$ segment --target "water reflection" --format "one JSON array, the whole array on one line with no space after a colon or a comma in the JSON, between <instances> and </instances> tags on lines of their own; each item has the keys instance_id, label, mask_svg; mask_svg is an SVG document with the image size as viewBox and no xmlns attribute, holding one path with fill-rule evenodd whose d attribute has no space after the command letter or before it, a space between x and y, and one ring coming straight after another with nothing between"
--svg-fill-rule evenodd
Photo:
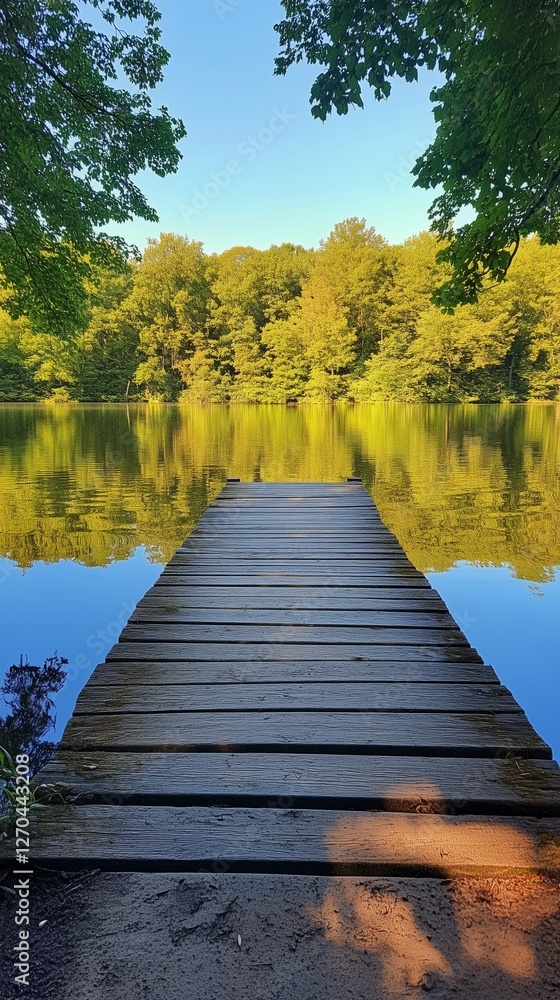
<instances>
[{"instance_id":1,"label":"water reflection","mask_svg":"<svg viewBox=\"0 0 560 1000\"><path fill-rule=\"evenodd\" d=\"M63 666L67 661L55 654L39 666L30 664L22 658L18 664L13 664L6 673L0 692L10 711L4 718L0 717L0 747L15 760L17 754L27 754L31 777L45 764L52 754L55 744L43 738L55 727L56 713L53 697L63 687L66 676Z\"/></svg>"},{"instance_id":2,"label":"water reflection","mask_svg":"<svg viewBox=\"0 0 560 1000\"><path fill-rule=\"evenodd\" d=\"M330 407L194 407L36 406L0 408L0 553L24 568L39 560L73 559L88 566L100 566L130 557L139 545L145 545L151 560L165 561L191 529L230 473L247 480L333 480L354 473L362 476L390 527L394 530L412 560L423 570L444 571L460 560L495 565L509 564L516 576L539 583L550 580L560 562L560 406L533 404L522 406L423 406L391 405Z\"/></svg>"}]
</instances>

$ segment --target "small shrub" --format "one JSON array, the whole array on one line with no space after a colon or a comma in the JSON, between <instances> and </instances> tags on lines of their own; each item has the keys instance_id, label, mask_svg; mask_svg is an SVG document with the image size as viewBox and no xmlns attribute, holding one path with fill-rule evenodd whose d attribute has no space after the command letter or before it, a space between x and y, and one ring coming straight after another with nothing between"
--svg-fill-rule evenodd
<instances>
[{"instance_id":1,"label":"small shrub","mask_svg":"<svg viewBox=\"0 0 560 1000\"><path fill-rule=\"evenodd\" d=\"M14 827L19 803L18 798L17 771L14 761L8 752L0 746L0 840L5 839L10 833ZM35 792L32 788L26 799L26 810L35 810L43 807L37 800ZM19 795L21 796L21 789Z\"/></svg>"},{"instance_id":2,"label":"small shrub","mask_svg":"<svg viewBox=\"0 0 560 1000\"><path fill-rule=\"evenodd\" d=\"M55 706L51 696L61 690L67 675L62 668L68 661L56 654L48 658L41 667L32 665L22 658L9 668L1 688L2 697L12 712L0 721L0 839L6 836L15 821L16 804L17 772L13 760L20 754L26 754L29 759L29 777L33 777L44 765L54 752L55 744L43 738L56 723ZM35 792L31 791L27 804L28 808L39 808Z\"/></svg>"},{"instance_id":3,"label":"small shrub","mask_svg":"<svg viewBox=\"0 0 560 1000\"><path fill-rule=\"evenodd\" d=\"M72 397L69 391L66 387L60 387L53 389L51 394L47 401L53 403L68 403L73 402Z\"/></svg>"}]
</instances>

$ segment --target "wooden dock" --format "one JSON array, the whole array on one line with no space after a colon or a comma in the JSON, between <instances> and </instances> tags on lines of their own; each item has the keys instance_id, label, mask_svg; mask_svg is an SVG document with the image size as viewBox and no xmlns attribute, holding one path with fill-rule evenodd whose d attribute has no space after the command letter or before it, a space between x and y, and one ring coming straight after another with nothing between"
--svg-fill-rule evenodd
<instances>
[{"instance_id":1,"label":"wooden dock","mask_svg":"<svg viewBox=\"0 0 560 1000\"><path fill-rule=\"evenodd\" d=\"M385 526L360 480L344 483L241 483L230 480L136 609L118 642L84 687L53 761L41 773L41 781L56 784L66 801L51 805L34 818L32 861L47 868L96 867L111 870L373 875L482 875L560 870L560 771L514 698L471 646L442 601Z\"/></svg>"}]
</instances>

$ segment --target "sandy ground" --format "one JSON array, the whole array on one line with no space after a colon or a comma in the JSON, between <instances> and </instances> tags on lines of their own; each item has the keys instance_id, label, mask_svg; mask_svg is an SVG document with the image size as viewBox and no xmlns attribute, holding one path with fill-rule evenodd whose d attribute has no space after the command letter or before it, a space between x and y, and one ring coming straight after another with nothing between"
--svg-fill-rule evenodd
<instances>
[{"instance_id":1,"label":"sandy ground","mask_svg":"<svg viewBox=\"0 0 560 1000\"><path fill-rule=\"evenodd\" d=\"M456 1000L547 1000L560 997L560 884L542 878L472 879L335 878L243 875L219 873L181 874L74 873L33 878L31 988L14 986L11 951L15 940L14 899L7 891L0 891L0 923L2 944L1 993L4 1000L24 996L39 1000L328 1000L387 1000L431 995Z\"/></svg>"}]
</instances>

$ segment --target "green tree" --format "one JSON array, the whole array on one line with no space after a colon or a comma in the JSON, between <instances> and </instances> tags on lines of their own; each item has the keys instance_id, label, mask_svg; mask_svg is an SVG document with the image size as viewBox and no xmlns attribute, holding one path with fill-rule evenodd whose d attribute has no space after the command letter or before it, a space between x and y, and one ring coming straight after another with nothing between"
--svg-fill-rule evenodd
<instances>
[{"instance_id":1,"label":"green tree","mask_svg":"<svg viewBox=\"0 0 560 1000\"><path fill-rule=\"evenodd\" d=\"M355 334L357 358L362 359L369 357L379 342L386 289L389 278L388 262L385 251L387 243L372 227L368 227L365 220L354 217L337 224L326 240L321 241L320 250L315 259L315 269L329 286L339 306L343 309L350 330Z\"/></svg>"},{"instance_id":2,"label":"green tree","mask_svg":"<svg viewBox=\"0 0 560 1000\"><path fill-rule=\"evenodd\" d=\"M219 355L223 370L232 380L232 398L238 401L263 401L274 398L270 367L262 334L267 324L284 319L289 315L292 303L301 293L302 281L309 272L312 255L299 246L284 244L262 252L249 247L235 247L212 259L209 267L213 275L212 286L213 299L211 325L219 345Z\"/></svg>"},{"instance_id":3,"label":"green tree","mask_svg":"<svg viewBox=\"0 0 560 1000\"><path fill-rule=\"evenodd\" d=\"M407 355L417 335L418 323L421 314L429 308L432 291L443 278L443 267L437 263L437 239L432 233L421 233L399 245L388 247L385 252L386 266L389 276L384 292L384 308L379 317L379 340L377 348L366 362L363 372L358 372L350 388L351 396L357 400L392 400L414 400L419 398L418 389L413 376L418 363Z\"/></svg>"},{"instance_id":4,"label":"green tree","mask_svg":"<svg viewBox=\"0 0 560 1000\"><path fill-rule=\"evenodd\" d=\"M219 345L220 358L224 371L231 379L233 399L255 401L260 400L266 376L266 368L260 333L266 322L264 298L264 281L258 265L260 252L252 247L235 247L211 258L209 265L212 294L210 322L214 337Z\"/></svg>"},{"instance_id":5,"label":"green tree","mask_svg":"<svg viewBox=\"0 0 560 1000\"><path fill-rule=\"evenodd\" d=\"M287 243L264 251L238 247L218 256L206 257L201 244L167 233L149 244L142 262L118 271L94 266L86 286L89 321L85 332L65 339L0 309L0 397L6 400L71 397L78 400L180 399L192 403L248 402L289 403L306 398L326 401L350 395L355 400L493 401L534 398L557 399L560 393L560 247L543 245L537 237L523 240L506 282L484 291L477 302L459 308L445 315L431 304L432 289L445 278L450 266L438 263L436 236L424 232L396 246L387 246L362 220L350 219L338 225L313 253ZM3 291L4 306L11 293Z\"/></svg>"},{"instance_id":6,"label":"green tree","mask_svg":"<svg viewBox=\"0 0 560 1000\"><path fill-rule=\"evenodd\" d=\"M380 318L380 329L379 348L395 357L402 356L415 336L419 315L429 306L434 288L444 279L446 269L437 263L437 240L433 233L424 232L405 240L403 244L389 247L386 252L389 281L384 292L385 308Z\"/></svg>"},{"instance_id":7,"label":"green tree","mask_svg":"<svg viewBox=\"0 0 560 1000\"><path fill-rule=\"evenodd\" d=\"M393 248L392 286L388 294L384 322L384 335L378 350L366 364L363 377L353 380L350 392L356 400L488 400L523 397L519 375L524 337L520 319L521 305L512 280L484 292L477 303L458 307L452 315L443 313L430 303L430 293L445 271L437 262L435 239L431 234L424 233L405 242L402 246Z\"/></svg>"},{"instance_id":8,"label":"green tree","mask_svg":"<svg viewBox=\"0 0 560 1000\"><path fill-rule=\"evenodd\" d=\"M24 357L24 363L31 373L33 381L38 387L41 395L49 394L54 395L60 390L67 390L60 398L65 399L70 395L70 387L74 385L76 378L76 348L74 343L50 333L37 333L33 330L28 328L22 334L20 338L20 344Z\"/></svg>"},{"instance_id":9,"label":"green tree","mask_svg":"<svg viewBox=\"0 0 560 1000\"><path fill-rule=\"evenodd\" d=\"M304 287L294 315L303 345L304 356L309 363L310 369L305 394L308 398L329 401L343 395L346 385L346 373L355 358L356 336L349 326L344 310L337 302L330 285L321 271L313 271Z\"/></svg>"},{"instance_id":10,"label":"green tree","mask_svg":"<svg viewBox=\"0 0 560 1000\"><path fill-rule=\"evenodd\" d=\"M180 158L177 142L186 134L182 122L171 117L164 106L154 114L148 92L158 84L169 56L160 44L159 13L150 0L85 0L80 8L70 0L5 0L0 11L0 131L4 140L0 171L0 262L6 283L15 289L9 305L15 316L24 311L46 332L58 334L84 325L87 317L83 280L91 260L122 264L128 252L122 240L99 231L110 222L124 222L136 216L153 221L158 218L132 178L146 167L162 177L177 168ZM97 30L79 15L89 6L106 30Z\"/></svg>"},{"instance_id":11,"label":"green tree","mask_svg":"<svg viewBox=\"0 0 560 1000\"><path fill-rule=\"evenodd\" d=\"M120 401L130 398L132 380L138 363L138 332L123 304L131 292L133 281L132 267L128 267L124 273L101 269L95 270L95 279L89 286L90 317L87 330L76 338L77 359L74 391L77 398L83 400L97 400Z\"/></svg>"},{"instance_id":12,"label":"green tree","mask_svg":"<svg viewBox=\"0 0 560 1000\"><path fill-rule=\"evenodd\" d=\"M162 234L159 240L150 240L141 262L135 270L132 292L121 308L138 331L141 360L134 375L135 383L144 387L148 395L166 400L176 399L182 387L181 371L183 363L194 349L195 339L207 324L210 299L210 289L206 274L206 262L201 244L173 234Z\"/></svg>"},{"instance_id":13,"label":"green tree","mask_svg":"<svg viewBox=\"0 0 560 1000\"><path fill-rule=\"evenodd\" d=\"M281 74L302 59L323 67L311 90L312 113L323 121L333 109L344 115L351 105L363 106L362 88L369 84L378 100L389 97L394 76L415 81L421 68L439 71L444 81L434 87L431 96L437 128L435 139L413 168L417 185L429 189L441 187L431 209L432 227L445 242L439 258L452 266L452 273L435 293L434 300L449 310L461 302L475 302L487 276L500 282L505 276L522 236L537 233L545 244L560 240L560 21L556 4L548 0L494 0L490 3L483 0L391 0L374 4L360 0L281 0L287 17L277 26L281 48L275 71ZM467 206L475 218L464 224L456 220Z\"/></svg>"},{"instance_id":14,"label":"green tree","mask_svg":"<svg viewBox=\"0 0 560 1000\"><path fill-rule=\"evenodd\" d=\"M194 341L194 349L192 354L180 365L182 378L185 385L180 397L182 402L199 403L223 403L228 400L231 390L231 381L229 377L221 372L220 368L218 351L214 342L201 334Z\"/></svg>"},{"instance_id":15,"label":"green tree","mask_svg":"<svg viewBox=\"0 0 560 1000\"><path fill-rule=\"evenodd\" d=\"M560 253L557 247L543 246L537 238L524 240L511 271L511 286L510 293L515 300L520 316L520 328L517 367L527 386L528 394L534 398L555 399L560 398Z\"/></svg>"},{"instance_id":16,"label":"green tree","mask_svg":"<svg viewBox=\"0 0 560 1000\"><path fill-rule=\"evenodd\" d=\"M0 401L29 401L37 398L37 391L33 383L31 373L25 363L25 355L22 349L21 342L24 332L29 328L26 319L13 320L5 309L0 309Z\"/></svg>"},{"instance_id":17,"label":"green tree","mask_svg":"<svg viewBox=\"0 0 560 1000\"><path fill-rule=\"evenodd\" d=\"M301 295L302 283L308 278L316 256L313 251L306 250L301 246L288 243L273 245L267 250L260 252L255 261L258 270L262 277L262 295L264 316L267 322L286 318L290 313L292 303Z\"/></svg>"},{"instance_id":18,"label":"green tree","mask_svg":"<svg viewBox=\"0 0 560 1000\"><path fill-rule=\"evenodd\" d=\"M299 314L294 308L292 315L285 319L279 319L268 324L263 330L262 341L269 354L271 370L266 392L266 398L268 402L282 403L295 402L303 396L309 375L310 367Z\"/></svg>"},{"instance_id":19,"label":"green tree","mask_svg":"<svg viewBox=\"0 0 560 1000\"><path fill-rule=\"evenodd\" d=\"M432 305L419 317L416 337L408 352L409 358L415 362L408 374L420 397L439 400L458 401L467 398L473 400L484 399L487 392L492 400L504 395L504 386L500 384L500 367L506 358L515 334L515 316L511 315L508 302L494 292L482 296L478 305L461 307L452 315L446 315Z\"/></svg>"}]
</instances>

